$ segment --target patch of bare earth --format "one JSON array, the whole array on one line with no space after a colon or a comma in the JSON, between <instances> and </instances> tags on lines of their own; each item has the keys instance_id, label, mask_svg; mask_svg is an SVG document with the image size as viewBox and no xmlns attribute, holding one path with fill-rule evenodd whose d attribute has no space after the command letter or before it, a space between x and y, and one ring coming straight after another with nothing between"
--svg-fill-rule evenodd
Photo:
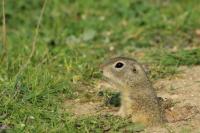
<instances>
[{"instance_id":1,"label":"patch of bare earth","mask_svg":"<svg viewBox=\"0 0 200 133\"><path fill-rule=\"evenodd\" d=\"M165 98L170 99L174 102L174 106L166 110L166 115L169 122L164 125L166 126L162 127L148 128L143 132L150 133L180 133L185 131L189 131L193 133L199 133L200 131L200 112L199 114L200 108L200 66L195 66L193 67L180 67L179 69L181 72L175 76L162 79L159 80L154 83L154 87L156 88L158 95L159 96ZM95 97L96 100L92 100L89 102L84 102L83 103L81 99L75 100L70 100L72 101L67 100L65 103L66 110L71 112L75 114L76 116L89 115L103 114L108 113L112 114L117 112L118 108L104 106L106 105L102 102L104 101L98 97Z\"/></svg>"},{"instance_id":2,"label":"patch of bare earth","mask_svg":"<svg viewBox=\"0 0 200 133\"><path fill-rule=\"evenodd\" d=\"M85 115L90 116L90 115L107 114L115 114L113 113L117 112L118 108L110 107L105 106L102 102L104 101L99 102L101 101L96 102L92 101L94 102L81 102L78 100L79 101L74 100L76 101L71 100L67 100L65 103L65 105L66 111L71 112L75 115L79 117L79 116L83 116Z\"/></svg>"},{"instance_id":3,"label":"patch of bare earth","mask_svg":"<svg viewBox=\"0 0 200 133\"><path fill-rule=\"evenodd\" d=\"M172 99L174 103L175 101L175 106L172 108L168 118L170 122L166 124L169 133L170 132L180 133L184 131L184 129L192 132L193 133L199 133L200 131L200 112L199 114L200 106L200 66L195 66L193 67L180 67L179 70L182 71L178 75L168 78L160 80L157 81L154 85L155 89L156 87L159 94L157 95L165 98Z\"/></svg>"}]
</instances>

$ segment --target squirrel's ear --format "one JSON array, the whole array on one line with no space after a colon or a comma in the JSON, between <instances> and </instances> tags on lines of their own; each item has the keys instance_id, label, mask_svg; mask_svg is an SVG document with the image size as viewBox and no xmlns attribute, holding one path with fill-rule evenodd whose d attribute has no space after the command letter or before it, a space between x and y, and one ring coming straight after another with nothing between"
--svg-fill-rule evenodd
<instances>
[{"instance_id":1,"label":"squirrel's ear","mask_svg":"<svg viewBox=\"0 0 200 133\"><path fill-rule=\"evenodd\" d=\"M137 71L137 69L135 65L132 66L132 70L135 74Z\"/></svg>"}]
</instances>

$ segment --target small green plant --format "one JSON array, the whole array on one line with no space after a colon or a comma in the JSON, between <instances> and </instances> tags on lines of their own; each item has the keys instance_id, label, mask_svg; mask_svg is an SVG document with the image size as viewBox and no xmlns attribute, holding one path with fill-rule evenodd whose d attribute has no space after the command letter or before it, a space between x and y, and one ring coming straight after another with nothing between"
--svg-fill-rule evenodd
<instances>
[{"instance_id":1,"label":"small green plant","mask_svg":"<svg viewBox=\"0 0 200 133\"><path fill-rule=\"evenodd\" d=\"M132 123L132 122L126 119L123 119L119 117L108 115L101 116L103 115L100 115L96 116L92 116L79 119L76 119L74 124L77 131L82 132L100 132L98 133L105 132L139 132L144 130L144 126L140 124L136 123Z\"/></svg>"},{"instance_id":2,"label":"small green plant","mask_svg":"<svg viewBox=\"0 0 200 133\"><path fill-rule=\"evenodd\" d=\"M105 104L108 106L112 105L111 106L119 107L121 105L120 98L120 93L118 92L105 91L102 91L98 92L99 97L100 96L103 96L105 100Z\"/></svg>"}]
</instances>

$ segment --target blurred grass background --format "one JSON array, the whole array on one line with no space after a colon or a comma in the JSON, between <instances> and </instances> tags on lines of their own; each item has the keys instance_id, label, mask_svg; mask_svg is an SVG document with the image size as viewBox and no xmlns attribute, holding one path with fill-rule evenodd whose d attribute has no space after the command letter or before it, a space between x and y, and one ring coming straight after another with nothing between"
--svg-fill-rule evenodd
<instances>
[{"instance_id":1,"label":"blurred grass background","mask_svg":"<svg viewBox=\"0 0 200 133\"><path fill-rule=\"evenodd\" d=\"M5 13L7 29L7 42L8 46L7 57L7 61L0 61L0 125L8 125L10 128L9 132L102 132L107 125L111 126L111 131L119 132L120 128L130 124L128 120L123 119L111 116L105 118L99 116L79 118L74 118L72 114L64 111L62 104L65 99L75 99L82 96L84 92L78 93L78 88L91 88L95 86L95 81L101 77L98 68L99 64L104 60L110 57L117 56L126 56L138 59L139 61L149 65L151 69L150 76L152 80L166 77L178 73L177 68L181 65L200 65L200 31L199 23L200 5L198 0L129 0L103 0L99 1L89 0L60 0L58 1L48 0L42 20L36 45L36 50L30 64L22 73L16 76L21 66L25 64L31 52L31 45L33 41L34 33L41 10L44 1L38 0L31 1L21 0L20 1L6 0L5 7ZM132 125L131 131L141 130L141 126ZM3 50L3 44L1 40L0 45L0 56L2 56ZM0 17L2 21L3 17L1 9ZM2 22L1 20L0 27L2 30ZM1 37L4 34L0 32Z\"/></svg>"}]
</instances>

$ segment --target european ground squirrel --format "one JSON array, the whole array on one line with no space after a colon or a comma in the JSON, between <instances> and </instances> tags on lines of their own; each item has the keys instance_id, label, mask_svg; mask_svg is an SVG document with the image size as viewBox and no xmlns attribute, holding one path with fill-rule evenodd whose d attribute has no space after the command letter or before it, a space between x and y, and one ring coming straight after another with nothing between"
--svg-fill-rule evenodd
<instances>
[{"instance_id":1,"label":"european ground squirrel","mask_svg":"<svg viewBox=\"0 0 200 133\"><path fill-rule=\"evenodd\" d=\"M113 58L104 63L101 67L106 82L113 88L118 88L121 93L121 106L119 111L118 114L123 117L127 117L130 116L133 122L140 122L146 125L157 125L163 122L163 114L161 110L161 107L158 100L157 95L142 66L135 60L130 58L120 57L116 57L118 58Z\"/></svg>"}]
</instances>

